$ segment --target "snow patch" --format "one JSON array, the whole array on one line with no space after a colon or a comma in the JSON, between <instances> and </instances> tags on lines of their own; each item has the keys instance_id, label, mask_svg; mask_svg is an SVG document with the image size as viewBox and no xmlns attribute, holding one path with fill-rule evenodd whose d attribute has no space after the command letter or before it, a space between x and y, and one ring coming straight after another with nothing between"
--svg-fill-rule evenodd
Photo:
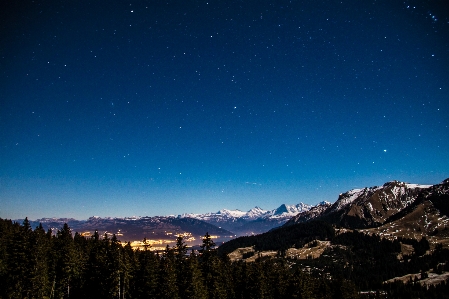
<instances>
[{"instance_id":1,"label":"snow patch","mask_svg":"<svg viewBox=\"0 0 449 299\"><path fill-rule=\"evenodd\" d=\"M432 187L432 185L427 185L411 184L405 184L407 188L412 188L410 189L419 188L423 189Z\"/></svg>"},{"instance_id":2,"label":"snow patch","mask_svg":"<svg viewBox=\"0 0 449 299\"><path fill-rule=\"evenodd\" d=\"M248 213L238 210L239 209L233 210L223 209L219 211L218 212L217 214L225 215L229 217L233 217L237 218L245 216Z\"/></svg>"},{"instance_id":3,"label":"snow patch","mask_svg":"<svg viewBox=\"0 0 449 299\"><path fill-rule=\"evenodd\" d=\"M353 189L343 194L340 194L340 196L335 205L333 209L334 210L339 210L346 206L350 204L356 199L363 193L367 190L365 189Z\"/></svg>"}]
</instances>

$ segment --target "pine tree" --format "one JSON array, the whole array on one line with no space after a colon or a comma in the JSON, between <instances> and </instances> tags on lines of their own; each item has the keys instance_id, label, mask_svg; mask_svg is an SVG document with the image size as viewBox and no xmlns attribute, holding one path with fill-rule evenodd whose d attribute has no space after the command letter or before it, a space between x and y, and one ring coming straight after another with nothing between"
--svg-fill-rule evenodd
<instances>
[{"instance_id":1,"label":"pine tree","mask_svg":"<svg viewBox=\"0 0 449 299\"><path fill-rule=\"evenodd\" d=\"M106 263L106 251L104 246L104 242L101 241L97 231L95 231L94 235L89 239L88 246L89 249L85 275L87 276L85 287L85 293L88 294L92 298L106 298L104 290L106 289L106 273L105 269Z\"/></svg>"},{"instance_id":2,"label":"pine tree","mask_svg":"<svg viewBox=\"0 0 449 299\"><path fill-rule=\"evenodd\" d=\"M232 263L228 256L225 256L220 259L222 263L223 271L222 269L223 282L225 290L226 290L227 298L232 299L236 298L235 297L235 292L234 290L235 280L232 275Z\"/></svg>"},{"instance_id":3,"label":"pine tree","mask_svg":"<svg viewBox=\"0 0 449 299\"><path fill-rule=\"evenodd\" d=\"M192 253L188 259L186 265L184 273L185 283L184 288L182 292L180 290L180 298L185 299L207 299L207 290L203 282L203 278L198 261L197 257Z\"/></svg>"},{"instance_id":4,"label":"pine tree","mask_svg":"<svg viewBox=\"0 0 449 299\"><path fill-rule=\"evenodd\" d=\"M208 298L218 299L227 297L226 290L225 281L224 283L221 261L217 256L215 248L216 245L213 241L211 237L207 232L203 238L203 242L200 246L200 256L201 266L203 277L208 294Z\"/></svg>"},{"instance_id":5,"label":"pine tree","mask_svg":"<svg viewBox=\"0 0 449 299\"><path fill-rule=\"evenodd\" d=\"M284 259L278 260L272 260L264 261L263 269L265 269L265 276L267 280L266 286L267 292L271 294L269 296L276 299L285 298L288 296L288 285L291 278L291 272L289 268Z\"/></svg>"},{"instance_id":6,"label":"pine tree","mask_svg":"<svg viewBox=\"0 0 449 299\"><path fill-rule=\"evenodd\" d=\"M74 242L75 253L75 257L77 269L77 273L76 280L72 281L72 287L73 291L71 293L71 298L79 298L86 297L87 293L85 292L86 282L89 278L86 274L87 268L87 264L89 256L89 240L85 237L78 233L75 233L73 240Z\"/></svg>"},{"instance_id":7,"label":"pine tree","mask_svg":"<svg viewBox=\"0 0 449 299\"><path fill-rule=\"evenodd\" d=\"M41 224L33 231L32 238L31 262L32 266L30 270L31 274L32 294L38 298L42 298L50 294L51 286L50 288L49 268L49 264L48 257L51 250L51 239L47 235Z\"/></svg>"},{"instance_id":8,"label":"pine tree","mask_svg":"<svg viewBox=\"0 0 449 299\"><path fill-rule=\"evenodd\" d=\"M234 281L233 288L235 295L236 298L245 298L247 281L246 278L246 271L247 263L241 260L232 263L232 271L231 273Z\"/></svg>"},{"instance_id":9,"label":"pine tree","mask_svg":"<svg viewBox=\"0 0 449 299\"><path fill-rule=\"evenodd\" d=\"M103 245L106 255L106 262L104 271L105 281L105 291L111 298L115 298L119 297L120 291L120 274L121 276L120 267L120 253L121 245L114 233L111 239L108 238L106 234L103 240Z\"/></svg>"},{"instance_id":10,"label":"pine tree","mask_svg":"<svg viewBox=\"0 0 449 299\"><path fill-rule=\"evenodd\" d=\"M216 244L213 241L211 237L208 232L207 232L203 239L202 245L200 245L201 249L198 251L203 255L207 255L213 252L215 249Z\"/></svg>"},{"instance_id":11,"label":"pine tree","mask_svg":"<svg viewBox=\"0 0 449 299\"><path fill-rule=\"evenodd\" d=\"M32 250L31 245L32 231L28 220L26 217L22 226L16 224L13 228L13 233L8 243L7 254L7 277L7 298L25 298L32 294L32 273L29 271L32 267Z\"/></svg>"},{"instance_id":12,"label":"pine tree","mask_svg":"<svg viewBox=\"0 0 449 299\"><path fill-rule=\"evenodd\" d=\"M7 292L8 294L10 276L9 269L8 249L10 249L13 232L13 225L11 220L6 220L0 219L0 298L7 298Z\"/></svg>"},{"instance_id":13,"label":"pine tree","mask_svg":"<svg viewBox=\"0 0 449 299\"><path fill-rule=\"evenodd\" d=\"M226 285L226 273L222 270L224 270L224 266L219 258L215 255L211 255L207 260L208 261L203 263L203 275L208 293L208 298L220 299L224 299L228 298L227 289L232 286Z\"/></svg>"},{"instance_id":14,"label":"pine tree","mask_svg":"<svg viewBox=\"0 0 449 299\"><path fill-rule=\"evenodd\" d=\"M177 236L176 244L174 248L174 252L176 256L175 263L175 271L176 273L178 293L180 298L185 298L185 293L189 283L188 276L187 272L189 271L186 259L187 247L184 241L182 236Z\"/></svg>"},{"instance_id":15,"label":"pine tree","mask_svg":"<svg viewBox=\"0 0 449 299\"><path fill-rule=\"evenodd\" d=\"M264 299L268 298L268 291L266 288L266 278L263 269L263 263L259 261L254 262L248 265L246 274L247 280L247 287L246 294L245 298L252 298L256 299L257 298Z\"/></svg>"},{"instance_id":16,"label":"pine tree","mask_svg":"<svg viewBox=\"0 0 449 299\"><path fill-rule=\"evenodd\" d=\"M318 298L329 299L333 298L333 291L331 283L328 279L322 278L317 281L315 292Z\"/></svg>"},{"instance_id":17,"label":"pine tree","mask_svg":"<svg viewBox=\"0 0 449 299\"><path fill-rule=\"evenodd\" d=\"M164 259L168 259L170 260L173 265L175 261L175 250L174 248L170 248L167 244L165 250L163 254Z\"/></svg>"},{"instance_id":18,"label":"pine tree","mask_svg":"<svg viewBox=\"0 0 449 299\"><path fill-rule=\"evenodd\" d=\"M176 240L176 244L174 249L176 254L177 254L178 258L185 258L185 257L187 253L187 245L185 244L183 236L179 235Z\"/></svg>"},{"instance_id":19,"label":"pine tree","mask_svg":"<svg viewBox=\"0 0 449 299\"><path fill-rule=\"evenodd\" d=\"M176 274L174 266L174 251L170 249L167 244L166 252L165 250L164 255L160 261L158 277L158 298L167 299L175 299L179 298L178 295L178 291Z\"/></svg>"},{"instance_id":20,"label":"pine tree","mask_svg":"<svg viewBox=\"0 0 449 299\"><path fill-rule=\"evenodd\" d=\"M137 265L133 277L134 278L131 282L130 292L131 292L133 298L156 298L157 294L158 273L157 271L159 268L159 260L154 253L149 250L149 246L145 246L143 251L139 250L135 252L137 259Z\"/></svg>"},{"instance_id":21,"label":"pine tree","mask_svg":"<svg viewBox=\"0 0 449 299\"><path fill-rule=\"evenodd\" d=\"M70 289L74 280L76 280L79 273L78 272L75 247L71 231L68 225L65 223L62 229L58 231L56 237L54 247L54 251L56 259L55 270L55 275L54 279L55 283L55 287L54 291L56 297L70 297Z\"/></svg>"},{"instance_id":22,"label":"pine tree","mask_svg":"<svg viewBox=\"0 0 449 299\"><path fill-rule=\"evenodd\" d=\"M135 272L137 262L135 258L135 253L131 246L129 242L121 249L120 262L120 267L121 277L120 286L121 286L119 299L128 298L128 293L131 293L132 288L133 276Z\"/></svg>"},{"instance_id":23,"label":"pine tree","mask_svg":"<svg viewBox=\"0 0 449 299\"><path fill-rule=\"evenodd\" d=\"M314 298L314 288L315 290L314 282L309 275L302 272L301 269L296 269L296 270L293 275L292 278L290 286L290 294L292 298L294 298L309 299Z\"/></svg>"},{"instance_id":24,"label":"pine tree","mask_svg":"<svg viewBox=\"0 0 449 299\"><path fill-rule=\"evenodd\" d=\"M334 293L334 294L333 298L350 299L354 299L359 298L359 295L355 286L353 282L340 278L334 281L333 289Z\"/></svg>"}]
</instances>

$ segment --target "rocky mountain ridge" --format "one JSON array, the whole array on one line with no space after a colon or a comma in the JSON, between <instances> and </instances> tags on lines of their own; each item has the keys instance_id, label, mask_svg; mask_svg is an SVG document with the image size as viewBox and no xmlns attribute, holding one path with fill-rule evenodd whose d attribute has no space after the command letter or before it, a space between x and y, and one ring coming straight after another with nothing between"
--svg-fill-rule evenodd
<instances>
[{"instance_id":1,"label":"rocky mountain ridge","mask_svg":"<svg viewBox=\"0 0 449 299\"><path fill-rule=\"evenodd\" d=\"M320 219L338 226L350 228L364 228L380 226L390 217L398 213L406 208L413 203L420 193L432 187L432 185L424 185L412 184L396 181L390 181L381 186L368 187L361 189L353 189L339 195L338 199L331 205L327 204L315 209L313 216L306 213L300 213L288 221L286 225L307 221L311 219Z\"/></svg>"}]
</instances>

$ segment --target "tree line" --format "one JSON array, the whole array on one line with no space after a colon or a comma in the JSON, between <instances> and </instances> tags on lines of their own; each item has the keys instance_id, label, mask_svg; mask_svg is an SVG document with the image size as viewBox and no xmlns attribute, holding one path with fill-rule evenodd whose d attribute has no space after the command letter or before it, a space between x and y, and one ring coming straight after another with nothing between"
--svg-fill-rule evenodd
<instances>
[{"instance_id":1,"label":"tree line","mask_svg":"<svg viewBox=\"0 0 449 299\"><path fill-rule=\"evenodd\" d=\"M178 237L174 246L158 253L150 250L149 245L140 250L134 250L129 243L122 245L115 236L100 236L96 231L92 237L85 237L77 233L73 235L67 223L55 233L43 229L41 225L33 230L27 219L21 224L0 218L0 298L120 298L225 299L256 298L260 299L301 298L447 298L448 284L443 284L430 290L415 283L382 285L381 280L398 272L435 267L441 271L447 271L449 251L439 246L433 255L408 257L410 261L401 263L394 258L399 243L357 233L349 233L336 236L322 223L313 224L309 234L303 225L287 230L285 237L302 236L289 241L298 246L313 235L342 245L326 252L319 259L302 261L286 258L281 255L277 258L258 258L255 262L247 263L243 261L231 262L225 254L219 255L211 236L206 232L199 250L189 252L182 237ZM268 233L259 244L260 248L272 248L275 240ZM375 295L360 293L360 290L379 290ZM425 240L416 244L417 248L425 247ZM281 252L284 248L286 241L278 245ZM412 295L405 297L400 294Z\"/></svg>"},{"instance_id":2,"label":"tree line","mask_svg":"<svg viewBox=\"0 0 449 299\"><path fill-rule=\"evenodd\" d=\"M54 235L50 230L45 231L41 224L33 230L26 218L22 225L8 220L0 219L0 298L169 298L174 299L193 298L197 299L222 298L323 298L351 298L357 295L355 286L348 281L333 282L321 279L315 279L298 268L293 270L285 260L259 260L254 263L232 262L225 257L219 258L215 245L208 232L204 237L199 253L189 252L182 238L178 236L176 245L160 253L153 252L146 246L141 250L133 250L128 242L124 247L116 237L100 236L97 231L92 237L85 237L76 232L73 236L67 223ZM328 290L325 297L321 297L323 290Z\"/></svg>"}]
</instances>

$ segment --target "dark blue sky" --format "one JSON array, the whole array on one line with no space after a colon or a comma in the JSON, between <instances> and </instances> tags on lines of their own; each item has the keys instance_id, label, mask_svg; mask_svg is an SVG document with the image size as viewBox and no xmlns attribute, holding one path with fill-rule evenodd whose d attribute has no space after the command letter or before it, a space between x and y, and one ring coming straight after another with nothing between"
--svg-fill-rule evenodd
<instances>
[{"instance_id":1,"label":"dark blue sky","mask_svg":"<svg viewBox=\"0 0 449 299\"><path fill-rule=\"evenodd\" d=\"M82 220L92 216L166 215L187 212L209 212L224 208L247 210L256 205L270 210L282 204L317 203L324 200L335 201L341 192L396 180L425 184L438 183L449 176L449 10L444 1L144 1L11 1L1 4L0 87L0 218L74 217Z\"/></svg>"}]
</instances>

